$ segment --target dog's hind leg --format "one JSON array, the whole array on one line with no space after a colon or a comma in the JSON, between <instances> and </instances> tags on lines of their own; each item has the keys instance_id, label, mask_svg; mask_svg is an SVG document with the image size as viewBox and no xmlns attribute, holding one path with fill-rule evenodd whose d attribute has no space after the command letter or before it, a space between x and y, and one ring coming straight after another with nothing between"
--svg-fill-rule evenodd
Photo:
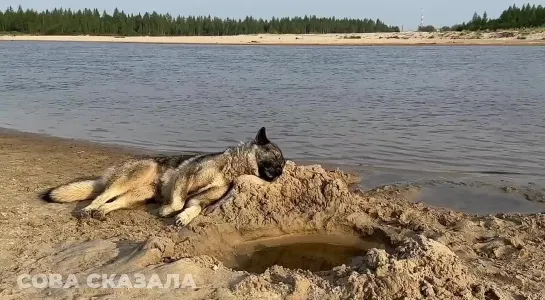
<instances>
[{"instance_id":1,"label":"dog's hind leg","mask_svg":"<svg viewBox=\"0 0 545 300\"><path fill-rule=\"evenodd\" d=\"M154 188L154 184L157 176L157 165L151 161L140 161L133 164L126 166L122 174L114 177L110 181L110 183L103 193L99 195L86 207L80 210L79 217L86 217L91 216L92 212L100 207L113 198L122 196L126 193L137 193L138 190L145 189Z\"/></svg>"},{"instance_id":2,"label":"dog's hind leg","mask_svg":"<svg viewBox=\"0 0 545 300\"><path fill-rule=\"evenodd\" d=\"M123 209L131 207L140 203L142 203L154 197L155 193L155 188L150 185L145 185L137 189L131 190L127 192L120 196L114 201L110 203L105 203L96 209L92 211L92 217L98 219L104 219L107 214L115 210Z\"/></svg>"},{"instance_id":3,"label":"dog's hind leg","mask_svg":"<svg viewBox=\"0 0 545 300\"><path fill-rule=\"evenodd\" d=\"M123 194L127 192L128 189L122 185L118 186L112 186L107 189L93 200L89 205L79 211L78 217L83 218L91 216L92 212L97 209L108 201Z\"/></svg>"}]
</instances>

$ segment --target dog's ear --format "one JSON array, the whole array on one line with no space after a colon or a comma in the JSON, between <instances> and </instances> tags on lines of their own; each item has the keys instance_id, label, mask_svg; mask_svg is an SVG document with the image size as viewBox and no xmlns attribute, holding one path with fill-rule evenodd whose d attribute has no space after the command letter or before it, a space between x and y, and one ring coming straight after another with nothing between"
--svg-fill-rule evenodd
<instances>
[{"instance_id":1,"label":"dog's ear","mask_svg":"<svg viewBox=\"0 0 545 300\"><path fill-rule=\"evenodd\" d=\"M254 140L254 143L257 145L265 145L270 143L266 135L266 132L265 127L262 127L258 132Z\"/></svg>"}]
</instances>

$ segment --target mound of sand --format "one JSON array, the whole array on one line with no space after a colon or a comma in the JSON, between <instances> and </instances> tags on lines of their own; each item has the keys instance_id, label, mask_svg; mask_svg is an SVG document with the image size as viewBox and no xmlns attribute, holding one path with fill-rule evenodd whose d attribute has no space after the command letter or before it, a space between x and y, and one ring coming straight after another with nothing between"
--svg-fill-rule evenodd
<instances>
[{"instance_id":1,"label":"mound of sand","mask_svg":"<svg viewBox=\"0 0 545 300\"><path fill-rule=\"evenodd\" d=\"M518 215L476 216L433 208L409 200L419 191L414 188L387 187L367 192L350 189L360 179L339 170L327 171L318 165L302 166L289 162L285 174L275 183L260 187L248 182L239 184L236 199L209 215L197 217L188 227L181 230L172 225L172 221L155 217L152 210L137 209L111 213L105 221L77 220L71 216L50 217L47 225L37 221L21 228L48 237L41 241L39 250L27 244L14 260L14 266L5 270L1 285L3 298L53 297L86 299L91 297L124 299L146 297L176 299L345 299L543 299L545 287L542 281L544 259L542 242L545 217L541 215L522 216ZM158 275L164 283L168 274L192 275L196 286L176 289L99 289L88 287L77 289L34 288L20 289L14 280L21 272L75 274L81 284L92 273ZM57 207L64 204L40 204Z\"/></svg>"}]
</instances>

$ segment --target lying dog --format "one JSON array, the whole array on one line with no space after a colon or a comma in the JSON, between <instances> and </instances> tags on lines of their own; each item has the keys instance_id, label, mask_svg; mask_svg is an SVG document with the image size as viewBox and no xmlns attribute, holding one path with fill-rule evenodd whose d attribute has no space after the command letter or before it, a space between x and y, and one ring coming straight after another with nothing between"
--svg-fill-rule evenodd
<instances>
[{"instance_id":1,"label":"lying dog","mask_svg":"<svg viewBox=\"0 0 545 300\"><path fill-rule=\"evenodd\" d=\"M154 199L160 199L163 203L158 212L161 217L167 217L175 214L175 224L182 227L188 224L205 209L205 213L209 213L233 198L236 180L251 180L262 184L274 181L282 175L285 163L281 149L274 143L268 140L263 126L253 140L238 146L230 147L223 152L199 155L189 158L182 156L167 156L131 159L119 165L108 168L101 177L74 181L49 190L45 195L47 201L61 203L95 199L79 212L80 217L92 217L101 219L114 210L123 209Z\"/></svg>"}]
</instances>

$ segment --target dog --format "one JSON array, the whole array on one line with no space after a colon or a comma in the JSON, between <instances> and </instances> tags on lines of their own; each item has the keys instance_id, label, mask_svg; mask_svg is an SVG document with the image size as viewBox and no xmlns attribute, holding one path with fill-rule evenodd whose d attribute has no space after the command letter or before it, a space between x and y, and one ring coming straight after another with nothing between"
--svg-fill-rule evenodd
<instances>
[{"instance_id":1,"label":"dog","mask_svg":"<svg viewBox=\"0 0 545 300\"><path fill-rule=\"evenodd\" d=\"M93 199L89 205L79 211L78 216L82 218L89 217L104 219L107 214L116 210L129 208L153 199L163 204L158 211L159 217L169 217L175 214L175 225L185 226L201 213L208 214L234 198L234 188L238 181L251 181L257 184L267 184L275 181L282 175L286 161L280 148L268 139L265 127L261 127L252 141L235 146L229 147L222 152L198 155L188 158L184 156L154 156L130 159L119 165L110 167L99 177L76 180L51 189L43 195L44 200L57 203L65 203Z\"/></svg>"}]
</instances>

